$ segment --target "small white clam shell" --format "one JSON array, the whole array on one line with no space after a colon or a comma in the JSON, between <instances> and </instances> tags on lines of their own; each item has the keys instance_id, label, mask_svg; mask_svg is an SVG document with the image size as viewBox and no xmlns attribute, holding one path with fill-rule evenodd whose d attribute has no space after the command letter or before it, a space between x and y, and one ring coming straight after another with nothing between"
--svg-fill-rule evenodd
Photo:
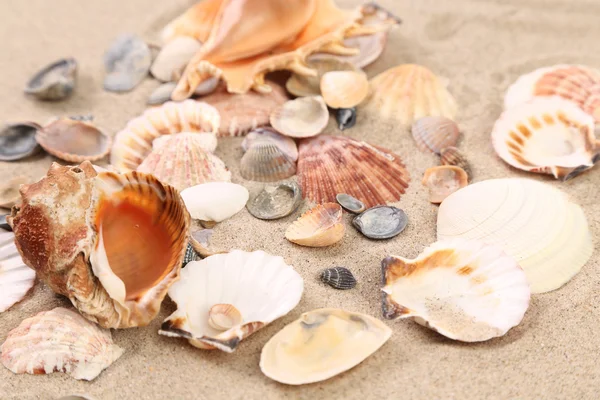
<instances>
[{"instance_id":1,"label":"small white clam shell","mask_svg":"<svg viewBox=\"0 0 600 400\"><path fill-rule=\"evenodd\" d=\"M321 96L314 96L310 97L303 97L288 101L278 108L274 110L270 117L270 121L273 128L283 135L295 138L303 138L315 136L321 133L325 128L329 119L329 113L326 104Z\"/></svg>"},{"instance_id":2,"label":"small white clam shell","mask_svg":"<svg viewBox=\"0 0 600 400\"><path fill-rule=\"evenodd\" d=\"M181 192L182 198L192 218L204 221L209 221L220 222L231 217L243 209L249 197L249 193L247 189L240 185L227 182L211 182L194 186L186 189Z\"/></svg>"},{"instance_id":3,"label":"small white clam shell","mask_svg":"<svg viewBox=\"0 0 600 400\"><path fill-rule=\"evenodd\" d=\"M14 243L14 233L0 229L0 313L5 311L18 302L22 300L29 290L34 286L36 275L35 271L27 266L23 261Z\"/></svg>"}]
</instances>

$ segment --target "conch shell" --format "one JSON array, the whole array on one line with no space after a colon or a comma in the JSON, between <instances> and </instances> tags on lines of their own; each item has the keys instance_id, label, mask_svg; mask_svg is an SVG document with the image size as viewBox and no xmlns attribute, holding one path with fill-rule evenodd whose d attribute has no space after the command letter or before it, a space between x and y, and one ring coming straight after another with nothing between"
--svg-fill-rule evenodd
<instances>
[{"instance_id":1,"label":"conch shell","mask_svg":"<svg viewBox=\"0 0 600 400\"><path fill-rule=\"evenodd\" d=\"M96 173L90 161L74 167L62 166L54 162L46 176L35 184L21 186L22 205L14 207L8 221L15 233L15 242L24 262L36 271L39 277L56 292L69 298L83 316L105 328L123 328L147 325L156 315L169 287L178 279L186 246L190 217L176 189L163 184L151 175L134 172L123 174L108 172Z\"/></svg>"}]
</instances>

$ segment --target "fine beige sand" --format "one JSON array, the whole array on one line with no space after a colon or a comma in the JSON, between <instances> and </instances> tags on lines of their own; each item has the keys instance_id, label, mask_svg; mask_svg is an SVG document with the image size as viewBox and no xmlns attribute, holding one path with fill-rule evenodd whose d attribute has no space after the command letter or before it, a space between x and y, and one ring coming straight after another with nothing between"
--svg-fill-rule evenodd
<instances>
[{"instance_id":1,"label":"fine beige sand","mask_svg":"<svg viewBox=\"0 0 600 400\"><path fill-rule=\"evenodd\" d=\"M300 248L284 240L284 231L298 214L273 222L255 220L245 210L216 228L215 243L232 248L261 249L284 257L305 279L305 293L297 308L242 343L234 354L197 350L184 341L157 335L161 321L175 309L173 302L165 300L160 315L146 328L113 331L114 342L125 349L124 355L93 382L77 381L62 373L45 376L15 375L0 366L0 399L54 399L71 393L85 393L97 399L326 399L334 398L357 399L596 399L600 388L598 363L600 307L600 255L598 251L573 280L555 292L534 296L522 323L503 337L479 344L462 344L447 339L411 321L385 321L393 330L393 336L380 350L357 367L327 381L299 387L284 386L265 377L258 367L261 348L274 334L305 311L323 307L338 307L380 317L380 260L389 254L414 257L435 240L436 206L430 205L420 181L425 169L438 163L435 156L418 153L407 129L380 121L362 114L358 125L342 134L394 149L406 163L412 178L410 188L397 205L405 210L410 220L407 230L392 240L376 242L364 239L350 225L342 242L327 249ZM501 111L504 90L521 74L542 66L560 63L582 63L599 67L600 3L593 0L454 0L382 0L382 4L400 16L405 22L392 32L384 55L366 70L370 77L399 63L419 63L448 78L461 112L458 119L464 135L460 145L473 165L474 181L503 177L525 177L545 181L568 192L585 210L596 244L600 236L599 167L567 183L511 169L495 156L489 140L490 129ZM135 32L150 40L167 21L193 3L189 0L95 0L26 0L0 2L2 49L0 56L0 121L40 121L56 115L94 114L97 123L113 134L146 108L145 99L158 84L150 78L128 95L113 94L102 91L102 53L119 33ZM25 97L22 92L26 80L40 67L64 55L76 57L81 67L75 96L62 103L40 103ZM42 311L70 304L40 282L25 300L0 316L0 342L24 319ZM20 162L0 163L1 181L21 173L39 179L55 159L45 154ZM325 286L317 279L320 269L338 265L349 267L360 281L355 289L343 292ZM246 184L239 175L240 139L221 139L217 153L233 171L233 182ZM326 133L340 134L331 120ZM346 7L358 5L359 1L338 1Z\"/></svg>"}]
</instances>

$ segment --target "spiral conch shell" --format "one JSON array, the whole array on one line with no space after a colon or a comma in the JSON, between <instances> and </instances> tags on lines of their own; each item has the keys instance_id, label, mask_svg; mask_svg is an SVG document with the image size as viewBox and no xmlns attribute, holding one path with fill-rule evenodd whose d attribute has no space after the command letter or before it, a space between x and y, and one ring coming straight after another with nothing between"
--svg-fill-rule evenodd
<instances>
[{"instance_id":1,"label":"spiral conch shell","mask_svg":"<svg viewBox=\"0 0 600 400\"><path fill-rule=\"evenodd\" d=\"M8 221L15 233L15 242L24 262L36 271L39 277L56 292L69 298L82 315L105 328L123 328L147 325L156 315L170 285L178 279L182 261L186 247L190 217L176 189L162 183L152 176L135 172L120 174L109 172L96 173L91 163L87 161L75 167L52 165L46 176L35 184L21 186L22 205L14 207Z\"/></svg>"}]
</instances>

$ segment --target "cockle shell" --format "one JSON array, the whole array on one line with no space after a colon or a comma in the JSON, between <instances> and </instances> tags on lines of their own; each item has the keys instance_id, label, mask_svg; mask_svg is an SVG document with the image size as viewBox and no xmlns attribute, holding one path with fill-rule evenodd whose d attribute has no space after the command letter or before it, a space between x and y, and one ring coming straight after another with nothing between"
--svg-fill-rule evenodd
<instances>
[{"instance_id":1,"label":"cockle shell","mask_svg":"<svg viewBox=\"0 0 600 400\"><path fill-rule=\"evenodd\" d=\"M200 49L202 45L198 40L187 36L182 36L174 38L163 46L151 65L150 71L153 76L157 79L164 82L170 82L178 79L182 71L190 60Z\"/></svg>"},{"instance_id":2,"label":"cockle shell","mask_svg":"<svg viewBox=\"0 0 600 400\"><path fill-rule=\"evenodd\" d=\"M316 206L306 212L287 228L285 235L286 239L296 244L311 247L325 247L336 243L343 238L345 231L345 226L342 220L342 208L336 203L325 203Z\"/></svg>"},{"instance_id":3,"label":"cockle shell","mask_svg":"<svg viewBox=\"0 0 600 400\"><path fill-rule=\"evenodd\" d=\"M34 123L20 123L16 124L10 124L3 126L0 132L0 161L14 161L22 159L35 154L40 148L40 147L35 139L36 133L40 126Z\"/></svg>"},{"instance_id":4,"label":"cockle shell","mask_svg":"<svg viewBox=\"0 0 600 400\"><path fill-rule=\"evenodd\" d=\"M113 92L126 92L131 90L139 84L148 74L152 62L152 58L150 50L146 43L140 38L135 35L129 34L125 34L118 37L111 45L104 55L104 63L106 71L106 75L104 79L104 89Z\"/></svg>"},{"instance_id":5,"label":"cockle shell","mask_svg":"<svg viewBox=\"0 0 600 400\"><path fill-rule=\"evenodd\" d=\"M49 311L42 312L30 318L26 319L16 328L9 333L7 339L1 347L3 365L15 374L47 374L55 372L64 372L76 379L90 381L94 379L121 356L124 350L113 343L110 330L100 328L85 319L73 310L59 307Z\"/></svg>"},{"instance_id":6,"label":"cockle shell","mask_svg":"<svg viewBox=\"0 0 600 400\"><path fill-rule=\"evenodd\" d=\"M37 131L36 135L36 139L40 146L49 153L65 161L77 163L85 161L96 161L105 157L110 152L112 141L111 137L101 130L91 122L77 120L69 118L58 118L53 120Z\"/></svg>"},{"instance_id":7,"label":"cockle shell","mask_svg":"<svg viewBox=\"0 0 600 400\"><path fill-rule=\"evenodd\" d=\"M23 261L14 243L15 234L0 228L0 313L5 311L24 298L34 285L36 276L35 271L28 267Z\"/></svg>"},{"instance_id":8,"label":"cockle shell","mask_svg":"<svg viewBox=\"0 0 600 400\"><path fill-rule=\"evenodd\" d=\"M402 232L406 227L408 223L408 218L405 212L398 208L390 206L376 206L367 210L353 218L352 223L356 229L360 231L365 236L371 239L388 239L396 236Z\"/></svg>"},{"instance_id":9,"label":"cockle shell","mask_svg":"<svg viewBox=\"0 0 600 400\"><path fill-rule=\"evenodd\" d=\"M354 107L361 103L366 97L369 92L369 83L366 76L363 72L343 71L334 71L324 74L321 79L320 87L323 98L325 102L329 107L336 108L349 108Z\"/></svg>"},{"instance_id":10,"label":"cockle shell","mask_svg":"<svg viewBox=\"0 0 600 400\"><path fill-rule=\"evenodd\" d=\"M504 112L495 124L492 133L492 140L495 151L508 165L527 171L551 174L557 179L568 180L593 166L600 158L600 142L595 138L593 118L578 108L576 104L558 97L541 97Z\"/></svg>"},{"instance_id":11,"label":"cockle shell","mask_svg":"<svg viewBox=\"0 0 600 400\"><path fill-rule=\"evenodd\" d=\"M21 199L19 191L21 185L25 184L30 183L31 179L26 176L17 176L10 179L6 182L0 184L0 208L7 208L9 209L17 203Z\"/></svg>"},{"instance_id":12,"label":"cockle shell","mask_svg":"<svg viewBox=\"0 0 600 400\"><path fill-rule=\"evenodd\" d=\"M248 180L264 182L274 182L288 178L296 174L296 165L294 161L272 141L263 139L259 141L254 142L250 148L246 151L241 160L240 165L240 172L243 178Z\"/></svg>"},{"instance_id":13,"label":"cockle shell","mask_svg":"<svg viewBox=\"0 0 600 400\"><path fill-rule=\"evenodd\" d=\"M320 277L323 282L327 284L336 289L342 290L346 290L351 289L355 287L357 282L351 271L346 268L342 267L334 267L323 270Z\"/></svg>"},{"instance_id":14,"label":"cockle shell","mask_svg":"<svg viewBox=\"0 0 600 400\"><path fill-rule=\"evenodd\" d=\"M169 295L173 301L177 303L177 310L163 322L159 333L166 336L187 338L193 346L204 349L218 349L229 353L234 351L242 340L258 330L291 311L299 303L303 290L303 280L297 272L280 257L271 255L262 251L248 252L235 250L227 254L219 254L189 264L182 271L182 279L169 289ZM211 309L216 305L232 305L240 312L242 321L225 331L214 329L209 322Z\"/></svg>"},{"instance_id":15,"label":"cockle shell","mask_svg":"<svg viewBox=\"0 0 600 400\"><path fill-rule=\"evenodd\" d=\"M71 95L75 87L77 70L77 61L73 58L65 58L52 63L36 73L33 77L27 84L24 92L40 100L45 100L56 101L65 99Z\"/></svg>"},{"instance_id":16,"label":"cockle shell","mask_svg":"<svg viewBox=\"0 0 600 400\"><path fill-rule=\"evenodd\" d=\"M600 122L600 70L580 65L556 65L550 67L540 68L519 78L507 91L504 101L505 108L509 109L530 101L535 97L558 96L573 102L585 112L593 117L596 122Z\"/></svg>"},{"instance_id":17,"label":"cockle shell","mask_svg":"<svg viewBox=\"0 0 600 400\"><path fill-rule=\"evenodd\" d=\"M289 101L273 111L270 117L270 122L274 129L280 133L289 137L298 138L303 138L315 136L321 133L327 125L329 118L329 113L326 104L321 96L315 96L311 97L304 97Z\"/></svg>"},{"instance_id":18,"label":"cockle shell","mask_svg":"<svg viewBox=\"0 0 600 400\"><path fill-rule=\"evenodd\" d=\"M211 153L204 150L205 146L201 135L194 133L181 133L175 135L171 135L164 144L159 144L138 167L137 171L154 175L158 179L180 190L204 183L210 182L231 181L231 174L221 159Z\"/></svg>"},{"instance_id":19,"label":"cockle shell","mask_svg":"<svg viewBox=\"0 0 600 400\"><path fill-rule=\"evenodd\" d=\"M218 111L213 107L205 103L192 100L188 100L180 103L168 102L159 107L149 108L140 116L130 121L124 129L116 134L111 152L111 163L120 171L125 172L135 170L152 150L152 142L160 136L184 132L198 132L217 133L220 123L220 117Z\"/></svg>"},{"instance_id":20,"label":"cockle shell","mask_svg":"<svg viewBox=\"0 0 600 400\"><path fill-rule=\"evenodd\" d=\"M187 243L189 215L176 189L160 182L153 176L135 172L120 174L109 172L96 173L91 163L87 161L78 166L70 167L53 163L46 177L35 183L21 187L22 205L14 207L8 221L15 233L15 242L24 262L35 270L40 278L55 292L67 296L82 315L103 327L122 328L147 325L156 315L170 285L179 278L181 263Z\"/></svg>"},{"instance_id":21,"label":"cockle shell","mask_svg":"<svg viewBox=\"0 0 600 400\"><path fill-rule=\"evenodd\" d=\"M411 64L403 64L380 73L370 81L371 94L358 109L368 114L391 120L406 125L411 125L414 121L426 116L443 116L453 120L457 112L456 102L438 77L432 72L423 66Z\"/></svg>"},{"instance_id":22,"label":"cockle shell","mask_svg":"<svg viewBox=\"0 0 600 400\"><path fill-rule=\"evenodd\" d=\"M431 203L438 204L451 194L468 185L468 175L463 169L457 166L442 165L442 166L431 167L426 170L421 183L429 188L429 200Z\"/></svg>"},{"instance_id":23,"label":"cockle shell","mask_svg":"<svg viewBox=\"0 0 600 400\"><path fill-rule=\"evenodd\" d=\"M349 62L341 61L328 54L317 60L308 60L306 64L308 68L312 69L316 71L316 75L292 74L286 83L286 89L292 94L300 97L321 95L321 86L320 86L323 75L332 71L358 71L358 69Z\"/></svg>"},{"instance_id":24,"label":"cockle shell","mask_svg":"<svg viewBox=\"0 0 600 400\"><path fill-rule=\"evenodd\" d=\"M247 189L240 185L228 182L212 182L190 187L181 192L181 196L192 218L203 221L209 221L220 222L229 218L236 214L244 208L249 197L249 193Z\"/></svg>"},{"instance_id":25,"label":"cockle shell","mask_svg":"<svg viewBox=\"0 0 600 400\"><path fill-rule=\"evenodd\" d=\"M272 220L282 218L291 214L299 207L302 202L302 195L301 190L296 182L292 181L274 185L268 185L256 192L251 194L246 206L250 214L257 218L267 220Z\"/></svg>"},{"instance_id":26,"label":"cockle shell","mask_svg":"<svg viewBox=\"0 0 600 400\"><path fill-rule=\"evenodd\" d=\"M367 207L399 201L408 186L409 178L408 172L399 157L388 150L346 137L321 135L314 138L302 140L299 145L298 175L305 198L318 203L336 201L337 193L346 193L363 202Z\"/></svg>"},{"instance_id":27,"label":"cockle shell","mask_svg":"<svg viewBox=\"0 0 600 400\"><path fill-rule=\"evenodd\" d=\"M460 136L460 132L457 124L453 121L445 117L437 116L428 116L417 119L412 125L411 131L418 148L422 152L429 152L438 154L443 148L456 145Z\"/></svg>"},{"instance_id":28,"label":"cockle shell","mask_svg":"<svg viewBox=\"0 0 600 400\"><path fill-rule=\"evenodd\" d=\"M298 158L298 150L294 139L277 133L274 129L268 127L264 128L259 128L252 131L247 134L242 143L242 148L245 153L253 144L258 142L269 141L273 143L293 161L296 162Z\"/></svg>"},{"instance_id":29,"label":"cockle shell","mask_svg":"<svg viewBox=\"0 0 600 400\"><path fill-rule=\"evenodd\" d=\"M441 165L451 165L459 167L463 169L467 174L470 180L472 177L472 173L470 165L467 160L463 153L457 148L452 146L441 149L439 154L440 158Z\"/></svg>"},{"instance_id":30,"label":"cockle shell","mask_svg":"<svg viewBox=\"0 0 600 400\"><path fill-rule=\"evenodd\" d=\"M430 246L414 260L393 256L385 258L382 262L382 271L385 285L384 290L383 315L387 318L413 318L417 322L432 329L449 338L467 342L478 342L504 335L510 329L520 323L529 305L530 289L524 272L513 258L506 255L500 247L472 240L455 239L437 242Z\"/></svg>"},{"instance_id":31,"label":"cockle shell","mask_svg":"<svg viewBox=\"0 0 600 400\"><path fill-rule=\"evenodd\" d=\"M335 309L318 309L302 314L299 319L287 325L267 342L261 353L260 366L263 373L272 380L291 385L299 385L322 381L328 379L352 368L362 362L381 347L392 336L392 330L379 320L364 314Z\"/></svg>"},{"instance_id":32,"label":"cockle shell","mask_svg":"<svg viewBox=\"0 0 600 400\"><path fill-rule=\"evenodd\" d=\"M525 271L533 293L542 293L557 289L570 280L588 262L593 250L591 235L586 218L580 206L571 202L566 194L551 186L534 180L513 178L488 180L472 184L452 194L443 201L438 211L437 228L438 240L457 238L474 239L501 246L505 252L514 258Z\"/></svg>"}]
</instances>

